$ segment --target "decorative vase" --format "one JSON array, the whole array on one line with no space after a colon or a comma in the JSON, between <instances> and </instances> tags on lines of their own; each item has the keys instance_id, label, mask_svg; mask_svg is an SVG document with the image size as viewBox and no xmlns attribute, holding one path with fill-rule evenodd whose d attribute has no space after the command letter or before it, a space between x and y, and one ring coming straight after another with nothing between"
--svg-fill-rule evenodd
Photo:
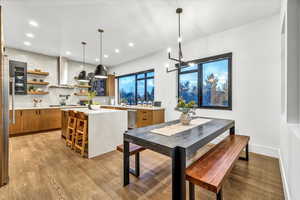
<instances>
[{"instance_id":1,"label":"decorative vase","mask_svg":"<svg viewBox=\"0 0 300 200\"><path fill-rule=\"evenodd\" d=\"M89 100L88 103L88 109L91 110L92 110L92 100Z\"/></svg>"},{"instance_id":2,"label":"decorative vase","mask_svg":"<svg viewBox=\"0 0 300 200\"><path fill-rule=\"evenodd\" d=\"M180 121L182 125L189 125L192 119L189 113L182 113L180 117Z\"/></svg>"}]
</instances>

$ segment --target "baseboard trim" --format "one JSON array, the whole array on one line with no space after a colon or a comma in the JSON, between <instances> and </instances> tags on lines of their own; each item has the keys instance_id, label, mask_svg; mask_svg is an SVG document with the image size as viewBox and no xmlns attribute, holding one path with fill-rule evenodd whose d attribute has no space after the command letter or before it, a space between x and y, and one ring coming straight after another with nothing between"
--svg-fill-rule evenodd
<instances>
[{"instance_id":1,"label":"baseboard trim","mask_svg":"<svg viewBox=\"0 0 300 200\"><path fill-rule=\"evenodd\" d=\"M252 152L259 154L268 156L270 157L279 158L279 150L275 148L270 147L256 144L251 144L250 142L249 147L249 151Z\"/></svg>"},{"instance_id":2,"label":"baseboard trim","mask_svg":"<svg viewBox=\"0 0 300 200\"><path fill-rule=\"evenodd\" d=\"M255 153L268 156L271 157L279 158L279 152L277 148L270 147L262 145L255 144L251 144L251 138L250 140L249 147L249 151ZM216 144L223 140L228 134L226 133L221 135L217 138L215 139L210 143Z\"/></svg>"},{"instance_id":3,"label":"baseboard trim","mask_svg":"<svg viewBox=\"0 0 300 200\"><path fill-rule=\"evenodd\" d=\"M281 176L283 185L285 200L291 200L291 198L288 185L286 176L285 169L283 164L282 155L280 149L278 150L279 156L279 161Z\"/></svg>"}]
</instances>

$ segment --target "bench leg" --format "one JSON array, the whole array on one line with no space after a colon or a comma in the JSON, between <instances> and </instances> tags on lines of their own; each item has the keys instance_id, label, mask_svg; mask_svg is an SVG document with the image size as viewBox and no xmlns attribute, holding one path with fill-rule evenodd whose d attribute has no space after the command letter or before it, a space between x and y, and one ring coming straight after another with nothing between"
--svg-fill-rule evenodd
<instances>
[{"instance_id":1,"label":"bench leg","mask_svg":"<svg viewBox=\"0 0 300 200\"><path fill-rule=\"evenodd\" d=\"M123 162L123 186L125 186L129 184L130 180L130 175L129 177L130 169L130 161L129 146L129 142L128 142L124 140L123 143L124 141L124 145Z\"/></svg>"},{"instance_id":2,"label":"bench leg","mask_svg":"<svg viewBox=\"0 0 300 200\"><path fill-rule=\"evenodd\" d=\"M222 187L216 195L216 200L222 200L223 198L222 191Z\"/></svg>"},{"instance_id":3,"label":"bench leg","mask_svg":"<svg viewBox=\"0 0 300 200\"><path fill-rule=\"evenodd\" d=\"M241 160L249 161L249 150L248 143L245 148L245 157L239 157L240 161Z\"/></svg>"},{"instance_id":4,"label":"bench leg","mask_svg":"<svg viewBox=\"0 0 300 200\"><path fill-rule=\"evenodd\" d=\"M189 182L189 200L195 200L195 187L193 183Z\"/></svg>"},{"instance_id":5,"label":"bench leg","mask_svg":"<svg viewBox=\"0 0 300 200\"><path fill-rule=\"evenodd\" d=\"M134 171L133 169L130 169L130 173L135 176L138 177L140 176L140 154L138 151L135 155L135 167Z\"/></svg>"}]
</instances>

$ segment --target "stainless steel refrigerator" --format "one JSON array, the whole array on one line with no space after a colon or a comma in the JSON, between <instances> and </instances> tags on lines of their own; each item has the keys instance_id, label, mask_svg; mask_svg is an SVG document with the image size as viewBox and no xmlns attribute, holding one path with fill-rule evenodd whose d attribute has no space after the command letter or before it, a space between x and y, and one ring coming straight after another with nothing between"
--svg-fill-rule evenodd
<instances>
[{"instance_id":1,"label":"stainless steel refrigerator","mask_svg":"<svg viewBox=\"0 0 300 200\"><path fill-rule=\"evenodd\" d=\"M10 121L9 116L9 81L10 81L9 72L8 60L4 55L4 41L3 37L2 8L0 5L0 38L1 36L0 43L0 186L2 186L8 183L9 178L8 177L8 168L9 146L9 125ZM14 92L13 90L12 95L14 98ZM11 80L14 81L13 77ZM13 82L12 85L14 85Z\"/></svg>"}]
</instances>

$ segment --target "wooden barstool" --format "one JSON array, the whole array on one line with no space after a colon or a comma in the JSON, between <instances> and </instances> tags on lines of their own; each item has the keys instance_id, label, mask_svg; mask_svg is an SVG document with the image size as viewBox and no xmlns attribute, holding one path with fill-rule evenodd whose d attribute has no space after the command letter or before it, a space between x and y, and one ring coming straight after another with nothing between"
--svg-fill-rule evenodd
<instances>
[{"instance_id":1,"label":"wooden barstool","mask_svg":"<svg viewBox=\"0 0 300 200\"><path fill-rule=\"evenodd\" d=\"M77 119L76 116L76 112L71 110L69 111L68 112L68 121L66 137L66 146L70 146L73 150L75 140L76 126Z\"/></svg>"},{"instance_id":2,"label":"wooden barstool","mask_svg":"<svg viewBox=\"0 0 300 200\"><path fill-rule=\"evenodd\" d=\"M78 112L76 115L77 121L76 126L75 143L75 152L78 148L80 151L82 156L84 156L84 155L86 144L88 144L88 116L86 115L82 112Z\"/></svg>"}]
</instances>

